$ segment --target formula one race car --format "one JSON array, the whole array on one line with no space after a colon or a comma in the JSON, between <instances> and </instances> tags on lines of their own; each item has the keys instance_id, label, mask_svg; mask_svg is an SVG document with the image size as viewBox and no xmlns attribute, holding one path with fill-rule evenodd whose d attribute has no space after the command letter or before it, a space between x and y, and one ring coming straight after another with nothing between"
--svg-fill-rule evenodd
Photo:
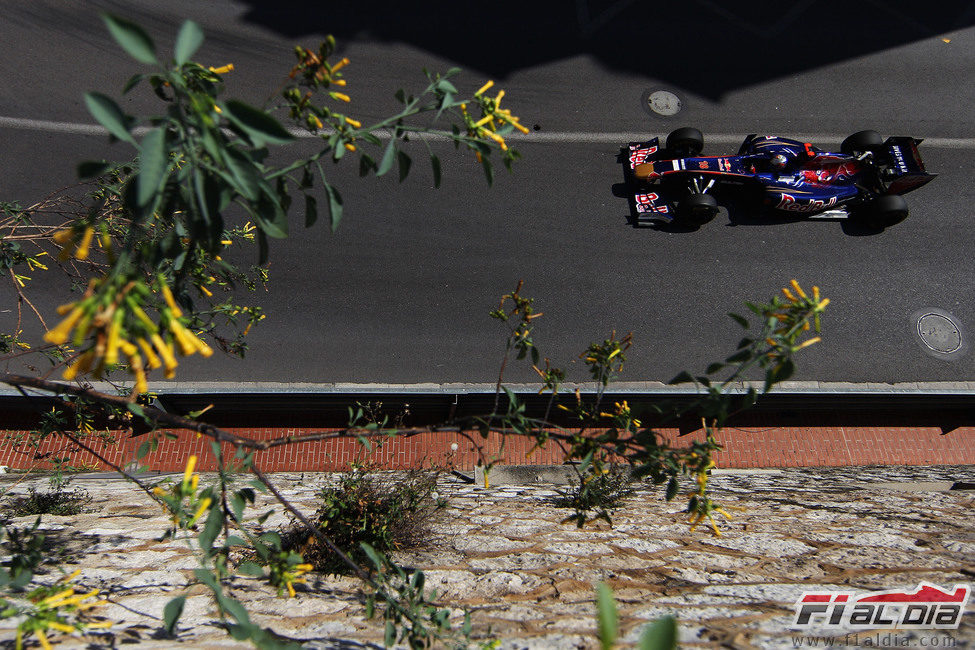
<instances>
[{"instance_id":1,"label":"formula one race car","mask_svg":"<svg viewBox=\"0 0 975 650\"><path fill-rule=\"evenodd\" d=\"M636 223L674 223L694 229L712 220L718 212L718 202L714 195L730 190L759 206L800 216L849 217L877 230L899 223L908 216L907 203L901 195L931 181L937 175L926 172L917 148L921 140L910 137L891 137L884 140L876 131L860 131L843 140L840 153L830 153L803 142L772 136L748 135L735 156L700 156L704 142L701 132L693 128L681 128L671 133L662 148L658 139L631 143L622 152L624 167L633 198Z\"/></svg>"}]
</instances>

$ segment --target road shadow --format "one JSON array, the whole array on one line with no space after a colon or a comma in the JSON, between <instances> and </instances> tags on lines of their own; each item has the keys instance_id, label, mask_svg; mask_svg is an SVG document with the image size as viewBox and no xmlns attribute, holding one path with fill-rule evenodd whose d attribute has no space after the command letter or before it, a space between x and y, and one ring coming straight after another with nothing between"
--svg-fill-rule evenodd
<instances>
[{"instance_id":1,"label":"road shadow","mask_svg":"<svg viewBox=\"0 0 975 650\"><path fill-rule=\"evenodd\" d=\"M573 3L549 1L527 3L503 0L487 5L439 0L424 3L420 11L390 0L343 4L327 11L300 0L245 0L244 20L293 38L316 34L334 34L339 41L360 40L408 43L468 68L500 79L516 71L580 55L590 55L612 69L646 75L714 100L735 89L918 41L975 24L975 4L952 2L918 3L906 0L870 0L834 6L809 0L784 3L770 0L745 0L734 3L706 0L648 3L631 0L577 0Z\"/></svg>"}]
</instances>

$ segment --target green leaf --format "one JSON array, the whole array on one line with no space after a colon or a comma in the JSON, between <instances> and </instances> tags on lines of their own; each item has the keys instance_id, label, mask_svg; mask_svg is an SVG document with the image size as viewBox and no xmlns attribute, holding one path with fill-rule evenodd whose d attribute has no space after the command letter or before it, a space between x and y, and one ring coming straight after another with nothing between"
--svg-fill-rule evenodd
<instances>
[{"instance_id":1,"label":"green leaf","mask_svg":"<svg viewBox=\"0 0 975 650\"><path fill-rule=\"evenodd\" d=\"M742 349L738 352L726 358L727 362L732 364L739 363L743 362L751 358L752 354L752 350L745 348L747 349Z\"/></svg>"},{"instance_id":2,"label":"green leaf","mask_svg":"<svg viewBox=\"0 0 975 650\"><path fill-rule=\"evenodd\" d=\"M220 107L228 119L244 133L258 147L266 143L281 144L290 142L295 138L279 122L267 113L240 101L234 100L229 100Z\"/></svg>"},{"instance_id":3,"label":"green leaf","mask_svg":"<svg viewBox=\"0 0 975 650\"><path fill-rule=\"evenodd\" d=\"M198 538L201 549L207 556L211 555L213 544L222 529L224 521L224 515L223 511L218 504L211 504L210 510L203 531L200 533Z\"/></svg>"},{"instance_id":4,"label":"green leaf","mask_svg":"<svg viewBox=\"0 0 975 650\"><path fill-rule=\"evenodd\" d=\"M179 596L169 601L165 606L163 612L163 619L165 630L170 636L174 635L176 626L183 612L186 600L186 596Z\"/></svg>"},{"instance_id":5,"label":"green leaf","mask_svg":"<svg viewBox=\"0 0 975 650\"><path fill-rule=\"evenodd\" d=\"M232 616L237 622L244 626L250 626L250 621L249 616L243 605L235 599L220 595L218 595L217 600L222 609Z\"/></svg>"},{"instance_id":6,"label":"green leaf","mask_svg":"<svg viewBox=\"0 0 975 650\"><path fill-rule=\"evenodd\" d=\"M380 554L370 545L364 542L360 542L360 546L367 556L373 563L378 571L383 572L386 566L386 559Z\"/></svg>"},{"instance_id":7,"label":"green leaf","mask_svg":"<svg viewBox=\"0 0 975 650\"><path fill-rule=\"evenodd\" d=\"M237 567L238 572L243 575L260 578L264 576L264 568L258 563L251 561L245 561Z\"/></svg>"},{"instance_id":8,"label":"green leaf","mask_svg":"<svg viewBox=\"0 0 975 650\"><path fill-rule=\"evenodd\" d=\"M128 128L128 119L115 102L106 95L95 92L85 93L85 103L91 115L115 137L138 147Z\"/></svg>"},{"instance_id":9,"label":"green leaf","mask_svg":"<svg viewBox=\"0 0 975 650\"><path fill-rule=\"evenodd\" d=\"M140 460L146 456L151 450L152 446L150 441L146 441L141 443L136 452L135 456L136 460Z\"/></svg>"},{"instance_id":10,"label":"green leaf","mask_svg":"<svg viewBox=\"0 0 975 650\"><path fill-rule=\"evenodd\" d=\"M145 419L146 417L144 409L141 405L134 403L127 403L127 410L136 415Z\"/></svg>"},{"instance_id":11,"label":"green leaf","mask_svg":"<svg viewBox=\"0 0 975 650\"><path fill-rule=\"evenodd\" d=\"M138 25L134 23L110 14L104 13L102 17L109 31L118 44L131 56L139 62L151 65L157 64L155 49L153 42L146 32Z\"/></svg>"},{"instance_id":12,"label":"green leaf","mask_svg":"<svg viewBox=\"0 0 975 650\"><path fill-rule=\"evenodd\" d=\"M396 157L396 143L397 141L395 137L391 137L391 138L385 149L382 159L375 173L377 177L383 176L385 174L391 169Z\"/></svg>"},{"instance_id":13,"label":"green leaf","mask_svg":"<svg viewBox=\"0 0 975 650\"><path fill-rule=\"evenodd\" d=\"M442 171L441 167L441 163L440 158L434 155L431 155L431 163L433 172L434 184L435 188L439 188L441 184Z\"/></svg>"},{"instance_id":14,"label":"green leaf","mask_svg":"<svg viewBox=\"0 0 975 650\"><path fill-rule=\"evenodd\" d=\"M679 491L679 483L676 477L671 477L667 485L665 497L667 501L671 501L675 497L676 497Z\"/></svg>"},{"instance_id":15,"label":"green leaf","mask_svg":"<svg viewBox=\"0 0 975 650\"><path fill-rule=\"evenodd\" d=\"M239 193L250 201L257 201L260 197L261 176L255 168L254 162L241 152L234 149L226 149L225 161L234 181L233 186Z\"/></svg>"},{"instance_id":16,"label":"green leaf","mask_svg":"<svg viewBox=\"0 0 975 650\"><path fill-rule=\"evenodd\" d=\"M733 313L728 313L728 316L734 320L745 329L749 329L749 324L747 320L743 317L737 314Z\"/></svg>"},{"instance_id":17,"label":"green leaf","mask_svg":"<svg viewBox=\"0 0 975 650\"><path fill-rule=\"evenodd\" d=\"M114 168L114 163L102 160L100 161L84 161L78 164L77 169L77 175L80 180L85 180L95 178L104 174L108 171Z\"/></svg>"},{"instance_id":18,"label":"green leaf","mask_svg":"<svg viewBox=\"0 0 975 650\"><path fill-rule=\"evenodd\" d=\"M618 635L618 615L615 601L611 589L602 581L597 588L597 601L598 633L601 646L604 650L610 650L615 643Z\"/></svg>"},{"instance_id":19,"label":"green leaf","mask_svg":"<svg viewBox=\"0 0 975 650\"><path fill-rule=\"evenodd\" d=\"M326 183L325 188L329 203L330 219L332 233L336 231L339 225L343 212L343 203L342 198L337 189L331 185Z\"/></svg>"},{"instance_id":20,"label":"green leaf","mask_svg":"<svg viewBox=\"0 0 975 650\"><path fill-rule=\"evenodd\" d=\"M262 196L257 205L257 209L251 213L255 218L261 230L271 237L282 239L288 237L288 223L287 214L275 196L265 193Z\"/></svg>"},{"instance_id":21,"label":"green leaf","mask_svg":"<svg viewBox=\"0 0 975 650\"><path fill-rule=\"evenodd\" d=\"M305 228L310 227L314 225L317 220L317 204L315 199L313 196L306 194L305 199Z\"/></svg>"},{"instance_id":22,"label":"green leaf","mask_svg":"<svg viewBox=\"0 0 975 650\"><path fill-rule=\"evenodd\" d=\"M409 156L404 151L400 150L397 153L397 158L399 173L399 182L403 182L408 176L412 162Z\"/></svg>"},{"instance_id":23,"label":"green leaf","mask_svg":"<svg viewBox=\"0 0 975 650\"><path fill-rule=\"evenodd\" d=\"M392 621L387 621L385 628L384 643L387 648L393 647L395 643L396 639L396 627Z\"/></svg>"},{"instance_id":24,"label":"green leaf","mask_svg":"<svg viewBox=\"0 0 975 650\"><path fill-rule=\"evenodd\" d=\"M177 65L181 66L191 58L203 43L204 37L203 32L199 25L189 19L182 24L174 48L174 57Z\"/></svg>"},{"instance_id":25,"label":"green leaf","mask_svg":"<svg viewBox=\"0 0 975 650\"><path fill-rule=\"evenodd\" d=\"M485 176L489 187L493 186L494 174L493 167L490 161L487 157L482 154L482 166L484 170Z\"/></svg>"},{"instance_id":26,"label":"green leaf","mask_svg":"<svg viewBox=\"0 0 975 650\"><path fill-rule=\"evenodd\" d=\"M672 616L666 616L645 627L640 637L638 645L639 650L674 650L677 646L678 629L676 619Z\"/></svg>"},{"instance_id":27,"label":"green leaf","mask_svg":"<svg viewBox=\"0 0 975 650\"><path fill-rule=\"evenodd\" d=\"M166 144L166 127L158 127L149 131L143 138L141 145L140 168L137 180L137 202L140 207L145 207L154 201L165 181L169 167L168 148Z\"/></svg>"},{"instance_id":28,"label":"green leaf","mask_svg":"<svg viewBox=\"0 0 975 650\"><path fill-rule=\"evenodd\" d=\"M669 381L668 384L673 385L683 383L693 382L694 380L692 376L686 371L683 371Z\"/></svg>"},{"instance_id":29,"label":"green leaf","mask_svg":"<svg viewBox=\"0 0 975 650\"><path fill-rule=\"evenodd\" d=\"M129 79L123 87L122 94L126 94L136 87L140 83L148 77L144 74L136 74L129 78Z\"/></svg>"}]
</instances>

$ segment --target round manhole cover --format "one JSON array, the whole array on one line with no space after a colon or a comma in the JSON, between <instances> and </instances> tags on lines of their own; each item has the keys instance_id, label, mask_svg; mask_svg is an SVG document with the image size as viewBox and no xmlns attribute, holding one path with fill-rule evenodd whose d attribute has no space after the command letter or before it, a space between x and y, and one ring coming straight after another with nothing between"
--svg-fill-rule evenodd
<instances>
[{"instance_id":1,"label":"round manhole cover","mask_svg":"<svg viewBox=\"0 0 975 650\"><path fill-rule=\"evenodd\" d=\"M947 354L954 352L960 349L962 341L959 329L951 319L941 314L931 313L922 316L918 321L918 333L924 343L934 351Z\"/></svg>"},{"instance_id":2,"label":"round manhole cover","mask_svg":"<svg viewBox=\"0 0 975 650\"><path fill-rule=\"evenodd\" d=\"M939 309L930 308L915 312L912 316L915 326L915 332L918 342L924 351L937 358L948 360L961 356L967 349L967 341L959 321L949 313Z\"/></svg>"},{"instance_id":3,"label":"round manhole cover","mask_svg":"<svg viewBox=\"0 0 975 650\"><path fill-rule=\"evenodd\" d=\"M643 98L644 107L658 115L669 117L677 114L681 110L682 106L680 98L672 92L665 90L652 90L644 93Z\"/></svg>"}]
</instances>

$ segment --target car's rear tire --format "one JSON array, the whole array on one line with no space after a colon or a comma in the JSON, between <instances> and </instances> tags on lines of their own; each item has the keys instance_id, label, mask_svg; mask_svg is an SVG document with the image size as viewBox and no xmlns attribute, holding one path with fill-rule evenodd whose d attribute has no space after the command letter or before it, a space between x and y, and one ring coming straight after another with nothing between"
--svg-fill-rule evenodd
<instances>
[{"instance_id":1,"label":"car's rear tire","mask_svg":"<svg viewBox=\"0 0 975 650\"><path fill-rule=\"evenodd\" d=\"M871 130L865 130L853 134L846 138L841 145L841 152L848 155L858 155L868 151L873 152L878 150L882 147L884 142L883 138L878 132Z\"/></svg>"},{"instance_id":2,"label":"car's rear tire","mask_svg":"<svg viewBox=\"0 0 975 650\"><path fill-rule=\"evenodd\" d=\"M684 127L671 132L668 136L666 142L666 147L677 157L691 157L700 154L703 149L704 143L703 135L700 130L690 127Z\"/></svg>"},{"instance_id":3,"label":"car's rear tire","mask_svg":"<svg viewBox=\"0 0 975 650\"><path fill-rule=\"evenodd\" d=\"M875 229L880 230L900 223L906 219L909 213L909 208L905 199L899 195L881 195L867 206L865 219L868 224Z\"/></svg>"},{"instance_id":4,"label":"car's rear tire","mask_svg":"<svg viewBox=\"0 0 975 650\"><path fill-rule=\"evenodd\" d=\"M679 202L677 206L676 219L681 224L695 227L703 225L713 220L718 211L718 205L716 200L712 195L706 194L691 194Z\"/></svg>"}]
</instances>

